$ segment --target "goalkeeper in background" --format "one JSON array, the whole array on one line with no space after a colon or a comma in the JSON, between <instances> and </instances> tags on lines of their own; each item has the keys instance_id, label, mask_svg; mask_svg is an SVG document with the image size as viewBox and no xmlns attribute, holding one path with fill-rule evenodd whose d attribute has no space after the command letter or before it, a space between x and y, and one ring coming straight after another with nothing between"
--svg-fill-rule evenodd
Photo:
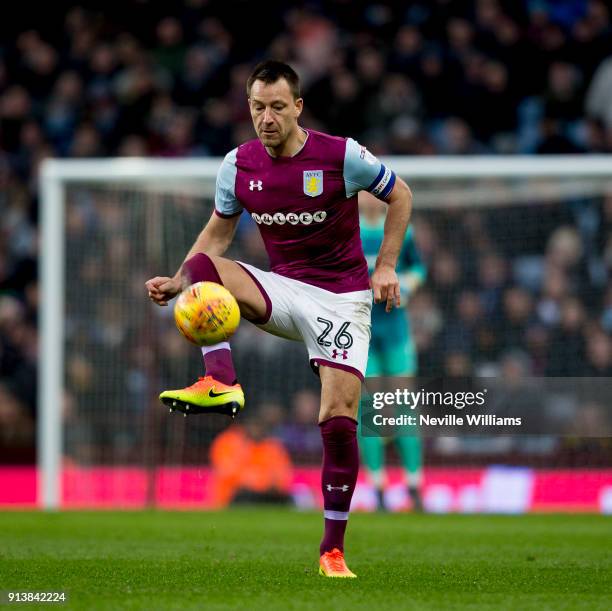
<instances>
[{"instance_id":1,"label":"goalkeeper in background","mask_svg":"<svg viewBox=\"0 0 612 611\"><path fill-rule=\"evenodd\" d=\"M372 332L365 378L392 376L397 377L411 377L417 374L417 355L410 331L410 324L406 311L401 307L385 313L385 303L372 305ZM359 198L361 239L370 274L375 269L376 259L383 237L386 212L385 205L369 193L361 191ZM395 441L405 473L409 493L415 510L422 511L420 488L422 477L422 444L415 428L415 436L397 436ZM403 306L414 291L425 279L426 271L415 245L412 225L406 233L397 266ZM363 462L376 492L378 507L384 510L385 467L385 443L389 438L377 437L367 437L360 434L359 445Z\"/></svg>"}]
</instances>

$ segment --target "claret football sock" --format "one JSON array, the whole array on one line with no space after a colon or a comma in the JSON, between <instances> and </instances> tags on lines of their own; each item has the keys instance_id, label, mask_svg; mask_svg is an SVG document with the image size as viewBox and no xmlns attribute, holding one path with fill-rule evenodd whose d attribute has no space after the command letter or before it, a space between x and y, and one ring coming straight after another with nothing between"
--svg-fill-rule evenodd
<instances>
[{"instance_id":1,"label":"claret football sock","mask_svg":"<svg viewBox=\"0 0 612 611\"><path fill-rule=\"evenodd\" d=\"M202 351L206 374L225 384L232 385L236 383L237 379L232 358L230 346L228 342L222 342L212 346L206 346L202 347Z\"/></svg>"},{"instance_id":2,"label":"claret football sock","mask_svg":"<svg viewBox=\"0 0 612 611\"><path fill-rule=\"evenodd\" d=\"M206 374L225 384L232 385L236 383L237 379L233 363L229 342L222 342L215 345L202 347L202 351ZM211 258L204 253L198 253L183 263L183 272L191 284L202 281L223 284L218 272Z\"/></svg>"},{"instance_id":3,"label":"claret football sock","mask_svg":"<svg viewBox=\"0 0 612 611\"><path fill-rule=\"evenodd\" d=\"M356 484L359 465L359 457L357 439L357 422L351 418L344 416L336 416L321 423L320 427L323 443L322 488L324 503L325 532L320 547L320 555L335 549L344 551L344 536L348 519L351 500Z\"/></svg>"},{"instance_id":4,"label":"claret football sock","mask_svg":"<svg viewBox=\"0 0 612 611\"><path fill-rule=\"evenodd\" d=\"M218 284L223 285L218 272L211 258L204 253L197 253L185 261L182 268L183 273L191 284L202 281L206 282L214 282Z\"/></svg>"}]
</instances>

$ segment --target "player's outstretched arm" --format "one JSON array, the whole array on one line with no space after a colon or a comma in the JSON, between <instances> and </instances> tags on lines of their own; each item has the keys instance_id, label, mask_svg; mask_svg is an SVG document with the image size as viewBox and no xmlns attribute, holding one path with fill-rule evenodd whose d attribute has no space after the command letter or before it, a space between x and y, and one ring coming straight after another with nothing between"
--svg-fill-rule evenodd
<instances>
[{"instance_id":1,"label":"player's outstretched arm","mask_svg":"<svg viewBox=\"0 0 612 611\"><path fill-rule=\"evenodd\" d=\"M233 216L229 218L224 218L213 212L210 219L201 232L185 258L185 261L196 254L202 252L211 256L223 256L233 241L240 215Z\"/></svg>"},{"instance_id":2,"label":"player's outstretched arm","mask_svg":"<svg viewBox=\"0 0 612 611\"><path fill-rule=\"evenodd\" d=\"M392 190L387 199L389 205L384 227L384 236L371 280L375 303L386 301L386 311L390 312L394 305L400 307L400 288L399 281L396 271L396 267L412 211L412 194L407 184L398 177Z\"/></svg>"},{"instance_id":3,"label":"player's outstretched arm","mask_svg":"<svg viewBox=\"0 0 612 611\"><path fill-rule=\"evenodd\" d=\"M223 218L214 213L196 240L186 256L185 261L194 255L201 252L211 255L221 256L227 251L234 237L238 222L239 216L228 218ZM145 283L150 299L158 305L164 306L183 289L184 279L180 267L173 277L156 277L149 280Z\"/></svg>"}]
</instances>

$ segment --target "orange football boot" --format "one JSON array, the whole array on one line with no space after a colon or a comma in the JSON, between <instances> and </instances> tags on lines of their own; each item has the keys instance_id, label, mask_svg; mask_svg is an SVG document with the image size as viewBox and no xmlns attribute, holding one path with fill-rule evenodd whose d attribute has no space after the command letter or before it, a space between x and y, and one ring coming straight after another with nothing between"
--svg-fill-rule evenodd
<instances>
[{"instance_id":1,"label":"orange football boot","mask_svg":"<svg viewBox=\"0 0 612 611\"><path fill-rule=\"evenodd\" d=\"M320 558L319 574L322 576L336 578L356 578L357 576L349 570L345 562L344 553L337 548L332 549L334 550L324 553Z\"/></svg>"},{"instance_id":2,"label":"orange football boot","mask_svg":"<svg viewBox=\"0 0 612 611\"><path fill-rule=\"evenodd\" d=\"M191 414L216 413L229 415L233 418L244 406L244 394L239 384L227 385L214 379L211 375L199 378L195 384L186 388L177 390L166 390L159 395L160 400L169 407L171 412L175 409L182 412L186 415Z\"/></svg>"}]
</instances>

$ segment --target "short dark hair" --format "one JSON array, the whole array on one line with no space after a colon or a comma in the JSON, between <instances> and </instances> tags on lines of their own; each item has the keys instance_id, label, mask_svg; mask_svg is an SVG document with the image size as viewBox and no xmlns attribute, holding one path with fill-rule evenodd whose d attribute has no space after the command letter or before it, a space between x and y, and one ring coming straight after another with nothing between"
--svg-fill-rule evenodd
<instances>
[{"instance_id":1,"label":"short dark hair","mask_svg":"<svg viewBox=\"0 0 612 611\"><path fill-rule=\"evenodd\" d=\"M299 77L292 67L283 62L272 60L265 60L256 66L247 81L246 89L248 98L250 97L251 89L253 84L256 80L260 80L267 84L271 84L276 83L279 79L284 78L288 83L293 96L295 100L301 97Z\"/></svg>"}]
</instances>

